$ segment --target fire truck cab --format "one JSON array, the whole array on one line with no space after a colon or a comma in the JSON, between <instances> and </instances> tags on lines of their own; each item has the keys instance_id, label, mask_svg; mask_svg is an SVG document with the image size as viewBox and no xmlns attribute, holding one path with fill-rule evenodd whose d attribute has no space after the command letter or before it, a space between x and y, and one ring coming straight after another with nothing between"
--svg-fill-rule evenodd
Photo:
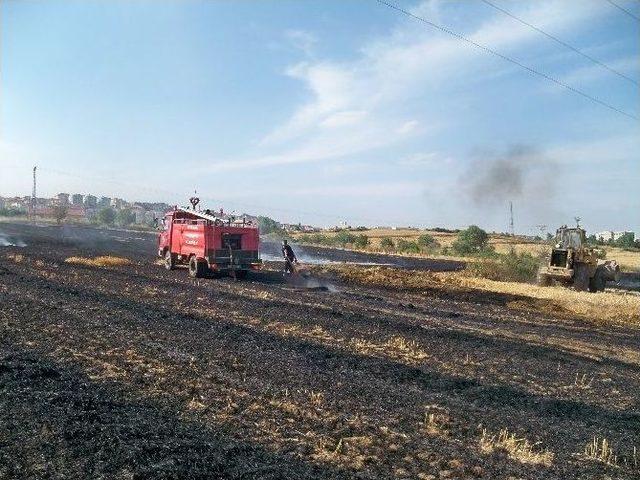
<instances>
[{"instance_id":1,"label":"fire truck cab","mask_svg":"<svg viewBox=\"0 0 640 480\"><path fill-rule=\"evenodd\" d=\"M172 271L178 264L188 265L189 273L191 277L202 277L209 273L230 273L237 278L244 278L249 270L258 270L263 266L259 256L259 231L257 225L235 217L219 215L206 211L195 210L195 204L193 209L175 207L165 214L158 238L158 255L164 259L165 268Z\"/></svg>"}]
</instances>

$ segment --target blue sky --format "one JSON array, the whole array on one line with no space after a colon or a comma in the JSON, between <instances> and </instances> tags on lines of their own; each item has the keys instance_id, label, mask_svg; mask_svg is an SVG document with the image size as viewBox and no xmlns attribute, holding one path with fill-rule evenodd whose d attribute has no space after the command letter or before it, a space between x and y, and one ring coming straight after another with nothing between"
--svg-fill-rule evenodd
<instances>
[{"instance_id":1,"label":"blue sky","mask_svg":"<svg viewBox=\"0 0 640 480\"><path fill-rule=\"evenodd\" d=\"M31 165L39 165L40 195L74 192L183 203L195 188L210 206L270 215L282 220L329 225L345 219L348 223L460 227L473 223L502 232L508 228L508 200L514 203L517 232L534 233L537 223L554 227L580 216L588 230L632 229L640 233L640 123L373 1L43 1L5 0L1 2L0 195L29 194ZM640 117L640 87L576 54L478 0L459 1L396 1L397 5L516 59L635 117ZM494 0L497 5L640 82L640 22L601 0L531 2ZM621 5L640 16L640 2L617 0Z\"/></svg>"}]
</instances>

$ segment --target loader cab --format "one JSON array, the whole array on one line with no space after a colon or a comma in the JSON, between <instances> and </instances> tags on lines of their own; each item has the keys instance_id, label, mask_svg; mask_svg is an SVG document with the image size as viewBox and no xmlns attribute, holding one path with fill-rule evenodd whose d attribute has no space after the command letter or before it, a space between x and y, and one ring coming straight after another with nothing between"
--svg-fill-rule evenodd
<instances>
[{"instance_id":1,"label":"loader cab","mask_svg":"<svg viewBox=\"0 0 640 480\"><path fill-rule=\"evenodd\" d=\"M585 231L580 228L570 228L562 227L556 231L556 248L563 249L578 249L583 247L585 243Z\"/></svg>"},{"instance_id":2,"label":"loader cab","mask_svg":"<svg viewBox=\"0 0 640 480\"><path fill-rule=\"evenodd\" d=\"M585 231L580 228L570 228L563 226L557 230L556 234L555 245L552 252L549 265L553 267L572 268L573 264L576 259L576 252L580 252L583 248L585 244ZM579 254L579 259L583 257Z\"/></svg>"}]
</instances>

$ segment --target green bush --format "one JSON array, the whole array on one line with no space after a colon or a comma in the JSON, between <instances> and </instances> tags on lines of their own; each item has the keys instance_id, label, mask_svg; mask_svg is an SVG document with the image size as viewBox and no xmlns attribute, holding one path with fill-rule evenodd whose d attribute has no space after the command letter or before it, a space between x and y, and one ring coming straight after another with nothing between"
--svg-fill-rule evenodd
<instances>
[{"instance_id":1,"label":"green bush","mask_svg":"<svg viewBox=\"0 0 640 480\"><path fill-rule=\"evenodd\" d=\"M388 252L394 251L395 249L395 245L392 239L388 237L386 237L381 240L380 245L383 251Z\"/></svg>"},{"instance_id":2,"label":"green bush","mask_svg":"<svg viewBox=\"0 0 640 480\"><path fill-rule=\"evenodd\" d=\"M333 238L333 242L338 245L343 247L347 245L347 244L351 244L355 243L356 239L357 239L355 235L345 230L340 230Z\"/></svg>"},{"instance_id":3,"label":"green bush","mask_svg":"<svg viewBox=\"0 0 640 480\"><path fill-rule=\"evenodd\" d=\"M430 234L423 234L418 237L417 241L417 245L419 246L422 251L433 251L440 246L439 242Z\"/></svg>"},{"instance_id":4,"label":"green bush","mask_svg":"<svg viewBox=\"0 0 640 480\"><path fill-rule=\"evenodd\" d=\"M420 253L421 249L419 245L415 242L402 239L398 239L396 248L398 252L405 253Z\"/></svg>"},{"instance_id":5,"label":"green bush","mask_svg":"<svg viewBox=\"0 0 640 480\"><path fill-rule=\"evenodd\" d=\"M323 245L331 245L332 241L331 237L329 237L323 234L317 233L310 235L310 237L311 243Z\"/></svg>"},{"instance_id":6,"label":"green bush","mask_svg":"<svg viewBox=\"0 0 640 480\"><path fill-rule=\"evenodd\" d=\"M355 240L353 243L354 247L358 248L359 249L366 249L366 247L370 244L368 236L364 234L361 234L357 235Z\"/></svg>"},{"instance_id":7,"label":"green bush","mask_svg":"<svg viewBox=\"0 0 640 480\"><path fill-rule=\"evenodd\" d=\"M0 216L11 217L25 215L27 214L27 212L23 210L12 208L3 208L1 209L0 210Z\"/></svg>"},{"instance_id":8,"label":"green bush","mask_svg":"<svg viewBox=\"0 0 640 480\"><path fill-rule=\"evenodd\" d=\"M503 281L532 282L536 277L540 264L540 259L526 252L518 254L512 252L507 254L499 255L495 258L487 258L470 263L466 268L470 273L476 276L492 280Z\"/></svg>"},{"instance_id":9,"label":"green bush","mask_svg":"<svg viewBox=\"0 0 640 480\"><path fill-rule=\"evenodd\" d=\"M458 233L456 241L453 241L452 248L454 252L460 255L473 255L488 250L488 234L482 229L475 225L471 225L467 229L463 230Z\"/></svg>"}]
</instances>

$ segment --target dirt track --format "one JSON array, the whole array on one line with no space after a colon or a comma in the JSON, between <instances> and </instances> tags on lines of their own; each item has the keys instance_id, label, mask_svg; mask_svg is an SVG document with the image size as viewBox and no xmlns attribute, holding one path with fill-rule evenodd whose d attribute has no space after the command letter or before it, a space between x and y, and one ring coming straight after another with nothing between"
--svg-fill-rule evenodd
<instances>
[{"instance_id":1,"label":"dirt track","mask_svg":"<svg viewBox=\"0 0 640 480\"><path fill-rule=\"evenodd\" d=\"M558 478L637 478L640 471L633 465L632 446L640 447L640 336L637 330L511 312L504 307L511 298L479 292L462 298L433 292L413 293L336 284L337 292L292 290L275 270L254 275L247 281L235 283L228 279L191 280L184 271L168 272L152 263L148 237L131 233L131 239L96 241L72 232L62 239L50 229L33 229L0 224L0 232L20 233L27 247L0 247L0 478ZM505 428L535 445L534 451L552 453L541 463L497 449L492 452L479 448L484 428L489 436ZM66 256L104 253L111 249L138 262L129 267L99 268L65 264ZM619 458L617 468L583 456L584 448L595 436L609 440Z\"/></svg>"}]
</instances>

